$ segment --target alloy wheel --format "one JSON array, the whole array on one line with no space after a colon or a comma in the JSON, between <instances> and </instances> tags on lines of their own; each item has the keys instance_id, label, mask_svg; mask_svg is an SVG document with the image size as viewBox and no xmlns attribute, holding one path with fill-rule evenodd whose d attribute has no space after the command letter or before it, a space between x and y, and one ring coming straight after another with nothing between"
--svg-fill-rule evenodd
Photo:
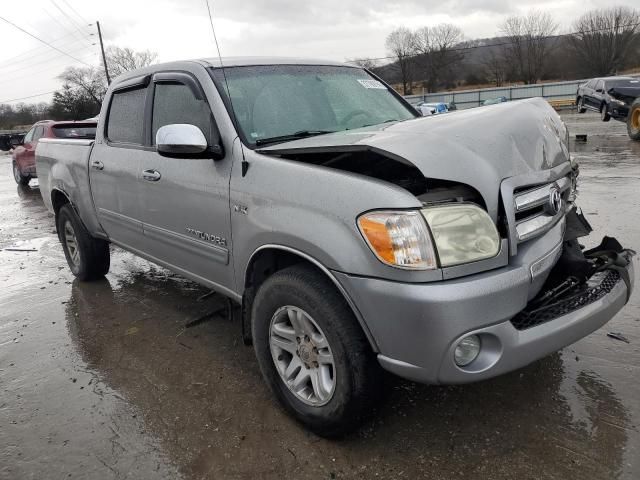
<instances>
[{"instance_id":1,"label":"alloy wheel","mask_svg":"<svg viewBox=\"0 0 640 480\"><path fill-rule=\"evenodd\" d=\"M63 233L69 256L72 262L75 266L79 266L80 262L80 257L76 235L71 222L66 221L64 225Z\"/></svg>"},{"instance_id":2,"label":"alloy wheel","mask_svg":"<svg viewBox=\"0 0 640 480\"><path fill-rule=\"evenodd\" d=\"M14 178L17 183L19 183L22 181L22 177L20 173L19 169L16 163L14 161L13 166L13 172Z\"/></svg>"},{"instance_id":3,"label":"alloy wheel","mask_svg":"<svg viewBox=\"0 0 640 480\"><path fill-rule=\"evenodd\" d=\"M269 338L270 349L274 363L282 380L289 390L301 401L311 406L322 406L329 402L333 396L336 385L336 374L334 358L327 338L322 330L312 317L306 311L294 306L285 306L278 309L273 316L270 323Z\"/></svg>"}]
</instances>

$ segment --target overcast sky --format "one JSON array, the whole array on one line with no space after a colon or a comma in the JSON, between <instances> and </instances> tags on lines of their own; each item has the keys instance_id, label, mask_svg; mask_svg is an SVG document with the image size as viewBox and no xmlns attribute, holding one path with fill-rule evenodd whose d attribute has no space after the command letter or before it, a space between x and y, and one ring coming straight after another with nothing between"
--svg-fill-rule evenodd
<instances>
[{"instance_id":1,"label":"overcast sky","mask_svg":"<svg viewBox=\"0 0 640 480\"><path fill-rule=\"evenodd\" d=\"M294 0L210 0L214 15L214 22L223 56L251 55L304 56L339 60L362 57L381 57L386 55L384 44L386 35L397 26L416 27L450 21L462 28L467 39L498 36L500 22L508 15L525 13L532 8L548 11L556 18L566 32L575 18L590 9L604 6L609 2L585 0L555 0L551 1L509 0L331 0L314 1ZM156 51L160 61L214 56L215 50L204 0L30 0L10 1L4 0L0 15L36 36L54 45L77 60L46 46L0 19L0 102L48 92L59 88L60 82L56 77L67 66L89 64L98 65L100 61L94 20L100 21L106 46L115 45ZM50 101L50 93L21 101ZM619 0L616 5L638 6L638 0Z\"/></svg>"}]
</instances>

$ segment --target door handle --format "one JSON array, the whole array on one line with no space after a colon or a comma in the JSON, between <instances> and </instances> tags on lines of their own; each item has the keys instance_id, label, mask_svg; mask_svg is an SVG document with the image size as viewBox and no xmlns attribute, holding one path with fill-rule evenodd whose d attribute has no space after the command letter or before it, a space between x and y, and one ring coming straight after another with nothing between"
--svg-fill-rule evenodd
<instances>
[{"instance_id":1,"label":"door handle","mask_svg":"<svg viewBox=\"0 0 640 480\"><path fill-rule=\"evenodd\" d=\"M93 168L97 170L103 170L104 168L104 164L100 161L94 160L91 165L92 167Z\"/></svg>"},{"instance_id":2,"label":"door handle","mask_svg":"<svg viewBox=\"0 0 640 480\"><path fill-rule=\"evenodd\" d=\"M159 172L155 170L144 170L142 173L143 179L147 180L148 181L155 181L153 182L160 180L161 176L160 172Z\"/></svg>"}]
</instances>

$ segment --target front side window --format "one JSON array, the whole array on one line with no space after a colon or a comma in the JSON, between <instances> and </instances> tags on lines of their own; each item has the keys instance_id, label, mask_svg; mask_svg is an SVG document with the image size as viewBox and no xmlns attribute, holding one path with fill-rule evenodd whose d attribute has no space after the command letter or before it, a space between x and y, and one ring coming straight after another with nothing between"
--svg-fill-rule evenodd
<instances>
[{"instance_id":1,"label":"front side window","mask_svg":"<svg viewBox=\"0 0 640 480\"><path fill-rule=\"evenodd\" d=\"M110 141L115 142L134 144L143 144L143 132L144 110L146 92L146 88L138 88L136 89L113 93L109 112L107 126L107 137Z\"/></svg>"},{"instance_id":2,"label":"front side window","mask_svg":"<svg viewBox=\"0 0 640 480\"><path fill-rule=\"evenodd\" d=\"M268 65L260 66L226 67L223 73L220 68L210 70L221 94L232 109L244 139L250 145L261 145L283 141L277 137L300 135L304 136L341 131L415 118L417 114L400 100L382 83L360 68L314 65ZM227 84L231 99L228 103Z\"/></svg>"},{"instance_id":3,"label":"front side window","mask_svg":"<svg viewBox=\"0 0 640 480\"><path fill-rule=\"evenodd\" d=\"M155 89L153 108L152 135L152 141L155 146L157 132L160 127L172 124L189 124L197 126L202 131L210 146L213 133L213 123L210 109L205 99L197 99L189 87L180 83L157 83Z\"/></svg>"},{"instance_id":4,"label":"front side window","mask_svg":"<svg viewBox=\"0 0 640 480\"><path fill-rule=\"evenodd\" d=\"M34 142L39 140L44 134L44 127L40 126L36 128L33 136L33 140Z\"/></svg>"}]
</instances>

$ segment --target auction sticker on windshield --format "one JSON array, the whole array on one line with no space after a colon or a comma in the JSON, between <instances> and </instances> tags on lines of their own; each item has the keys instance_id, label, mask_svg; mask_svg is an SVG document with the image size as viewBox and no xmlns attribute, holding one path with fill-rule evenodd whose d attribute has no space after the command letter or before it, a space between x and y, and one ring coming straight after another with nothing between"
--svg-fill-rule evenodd
<instances>
[{"instance_id":1,"label":"auction sticker on windshield","mask_svg":"<svg viewBox=\"0 0 640 480\"><path fill-rule=\"evenodd\" d=\"M385 89L386 91L386 87L380 82L376 80L360 79L358 79L358 82L366 88L371 89Z\"/></svg>"}]
</instances>

